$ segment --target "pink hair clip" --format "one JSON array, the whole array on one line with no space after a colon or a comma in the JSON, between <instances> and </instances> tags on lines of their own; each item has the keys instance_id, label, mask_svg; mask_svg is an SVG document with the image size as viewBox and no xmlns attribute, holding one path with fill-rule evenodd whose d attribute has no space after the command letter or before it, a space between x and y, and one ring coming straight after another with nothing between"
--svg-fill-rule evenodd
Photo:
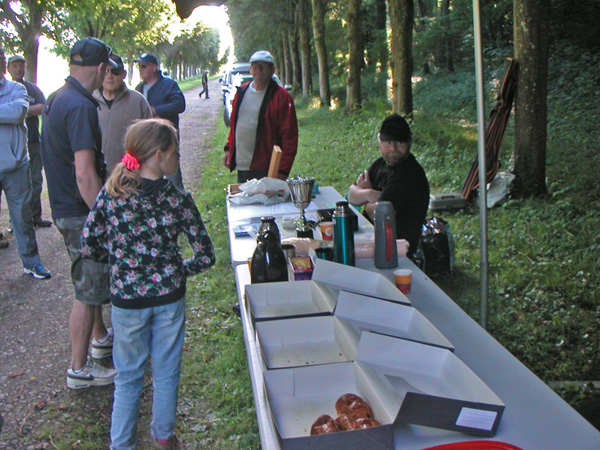
<instances>
[{"instance_id":1,"label":"pink hair clip","mask_svg":"<svg viewBox=\"0 0 600 450\"><path fill-rule=\"evenodd\" d=\"M141 167L136 157L128 153L125 153L121 160L121 162L125 164L125 166L128 170L132 171Z\"/></svg>"}]
</instances>

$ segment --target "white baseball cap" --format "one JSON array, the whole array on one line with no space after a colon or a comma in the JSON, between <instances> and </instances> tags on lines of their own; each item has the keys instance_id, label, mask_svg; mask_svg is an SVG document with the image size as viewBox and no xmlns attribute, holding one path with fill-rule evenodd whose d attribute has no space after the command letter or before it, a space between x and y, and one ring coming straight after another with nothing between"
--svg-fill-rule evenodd
<instances>
[{"instance_id":1,"label":"white baseball cap","mask_svg":"<svg viewBox=\"0 0 600 450\"><path fill-rule=\"evenodd\" d=\"M251 57L249 61L250 63L259 62L264 62L272 64L274 64L274 59L270 52L262 50L254 53Z\"/></svg>"}]
</instances>

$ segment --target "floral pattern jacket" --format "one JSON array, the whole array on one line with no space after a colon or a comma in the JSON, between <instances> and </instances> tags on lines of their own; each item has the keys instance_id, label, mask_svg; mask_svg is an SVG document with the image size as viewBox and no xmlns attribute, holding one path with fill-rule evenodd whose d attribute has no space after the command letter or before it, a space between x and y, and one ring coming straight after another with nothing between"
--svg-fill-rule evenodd
<instances>
[{"instance_id":1,"label":"floral pattern jacket","mask_svg":"<svg viewBox=\"0 0 600 450\"><path fill-rule=\"evenodd\" d=\"M185 294L187 276L194 275L214 265L215 261L214 249L191 194L180 191L166 179L154 180L142 179L142 188L138 194L123 198L111 198L103 187L93 208L88 215L82 234L81 251L84 258L108 263L110 276L110 299L114 306L130 309L137 309L165 305L181 299ZM178 235L185 233L194 255L188 259L183 259L178 246Z\"/></svg>"}]
</instances>

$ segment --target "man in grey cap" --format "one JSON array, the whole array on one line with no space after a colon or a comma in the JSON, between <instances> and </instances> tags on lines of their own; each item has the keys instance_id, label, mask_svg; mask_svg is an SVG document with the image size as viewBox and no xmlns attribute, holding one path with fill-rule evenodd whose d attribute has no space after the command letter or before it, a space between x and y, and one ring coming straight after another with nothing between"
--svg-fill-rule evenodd
<instances>
[{"instance_id":1,"label":"man in grey cap","mask_svg":"<svg viewBox=\"0 0 600 450\"><path fill-rule=\"evenodd\" d=\"M101 136L97 109L99 105L91 93L101 86L108 66L118 67L109 57L113 51L103 42L94 38L85 38L75 43L70 53L70 75L63 86L49 97L44 109L41 148L54 222L63 237L71 262L71 276L75 292L75 298L71 312L69 326L71 341L71 364L67 371L67 388L76 389L112 384L117 371L96 364L88 355L91 336L92 358L99 359L112 355L112 332L105 327L102 316L102 305L109 302L109 278L107 265L81 258L81 236L84 223L106 178L106 168L101 147Z\"/></svg>"},{"instance_id":2,"label":"man in grey cap","mask_svg":"<svg viewBox=\"0 0 600 450\"><path fill-rule=\"evenodd\" d=\"M283 152L277 178L286 179L290 172L297 152L298 136L298 127L294 101L290 94L273 80L276 65L272 56L268 51L257 51L250 58L250 70L253 80L241 86L238 90L234 99L231 117L231 125L228 140L224 148L224 165L232 171L238 169L238 182L244 182L255 178L259 179L267 175L274 146L279 146Z\"/></svg>"},{"instance_id":3,"label":"man in grey cap","mask_svg":"<svg viewBox=\"0 0 600 450\"><path fill-rule=\"evenodd\" d=\"M102 135L102 147L109 174L120 161L125 152L124 139L127 128L137 120L151 118L152 112L149 104L145 97L140 93L127 87L125 80L127 74L122 58L117 55L113 54L109 57L116 63L117 67L107 67L106 72L102 86L93 93L94 98L100 103L99 118Z\"/></svg>"},{"instance_id":4,"label":"man in grey cap","mask_svg":"<svg viewBox=\"0 0 600 450\"><path fill-rule=\"evenodd\" d=\"M349 201L355 205L364 206L364 215L372 221L374 217L375 203L379 201L389 201L393 203L396 217L396 239L406 239L410 245L408 256L412 256L417 248L428 207L430 191L426 175L422 167L411 152L412 138L410 127L404 118L397 114L392 114L383 121L378 136L378 140L381 157L374 162L369 169L360 174L355 183L350 186L348 197Z\"/></svg>"},{"instance_id":5,"label":"man in grey cap","mask_svg":"<svg viewBox=\"0 0 600 450\"><path fill-rule=\"evenodd\" d=\"M33 83L24 79L26 67L27 67L25 58L19 54L9 57L7 69L13 80L22 84L25 86L29 99L29 109L27 114L26 123L28 131L28 151L30 163L31 178L33 199L32 200L32 213L34 226L39 227L47 227L51 226L52 222L42 218L42 214L41 195L43 183L42 170L42 163L40 151L39 117L42 113L45 102L45 97L41 90Z\"/></svg>"},{"instance_id":6,"label":"man in grey cap","mask_svg":"<svg viewBox=\"0 0 600 450\"><path fill-rule=\"evenodd\" d=\"M179 114L183 113L186 107L185 98L177 83L172 79L163 75L160 69L158 60L155 55L146 52L141 54L139 58L133 61L138 63L141 81L134 89L144 95L150 104L153 116L169 120L179 131ZM166 177L177 187L182 190L184 189L183 180L179 164L176 174L171 176Z\"/></svg>"}]
</instances>

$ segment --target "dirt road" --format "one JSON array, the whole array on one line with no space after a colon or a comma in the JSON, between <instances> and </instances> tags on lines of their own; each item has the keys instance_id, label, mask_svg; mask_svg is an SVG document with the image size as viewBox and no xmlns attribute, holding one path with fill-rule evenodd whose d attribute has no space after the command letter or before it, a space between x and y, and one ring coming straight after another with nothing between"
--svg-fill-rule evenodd
<instances>
[{"instance_id":1,"label":"dirt road","mask_svg":"<svg viewBox=\"0 0 600 450\"><path fill-rule=\"evenodd\" d=\"M68 328L68 320L74 296L70 276L69 262L61 236L56 226L44 229L37 229L36 234L43 264L52 272L52 278L48 280L36 280L23 273L23 268L16 250L16 243L12 235L8 235L9 249L0 250L0 413L4 419L4 425L0 434L0 450L33 450L53 448L36 436L40 429L47 424L48 415L41 412L55 405L62 405L72 393L66 389L65 373L70 360L70 342ZM203 156L208 149L216 121L221 119L221 106L220 85L218 80L210 80L210 91L214 94L208 99L198 97L199 87L185 92L187 107L180 120L182 171L186 189L192 191L196 188L200 179ZM7 236L8 212L5 199L0 216L0 230ZM43 191L44 217L51 218L46 189ZM112 387L99 390L109 396L112 391Z\"/></svg>"}]
</instances>

